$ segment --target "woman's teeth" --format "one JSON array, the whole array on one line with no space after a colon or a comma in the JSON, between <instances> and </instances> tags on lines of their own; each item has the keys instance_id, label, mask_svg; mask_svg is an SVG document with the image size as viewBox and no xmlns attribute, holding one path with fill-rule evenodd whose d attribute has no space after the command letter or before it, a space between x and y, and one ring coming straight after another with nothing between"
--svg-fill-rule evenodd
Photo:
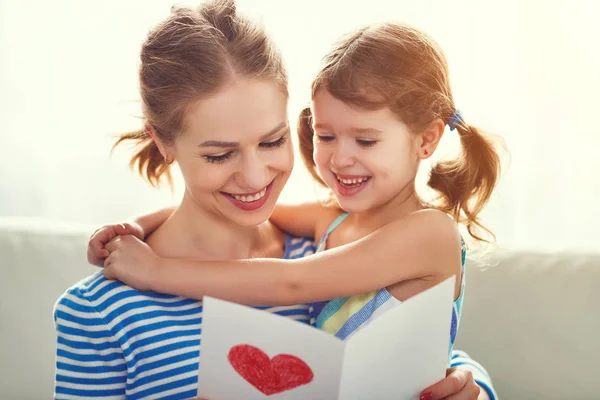
<instances>
[{"instance_id":1,"label":"woman's teeth","mask_svg":"<svg viewBox=\"0 0 600 400\"><path fill-rule=\"evenodd\" d=\"M266 193L267 188L265 188L259 192L253 195L243 195L231 194L232 197L239 201L244 202L253 202L258 200L262 198Z\"/></svg>"}]
</instances>

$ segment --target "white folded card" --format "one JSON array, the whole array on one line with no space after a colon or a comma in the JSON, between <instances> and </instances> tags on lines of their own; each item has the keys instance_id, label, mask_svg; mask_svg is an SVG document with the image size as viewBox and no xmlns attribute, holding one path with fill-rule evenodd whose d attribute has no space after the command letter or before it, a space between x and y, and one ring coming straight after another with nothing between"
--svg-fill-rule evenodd
<instances>
[{"instance_id":1,"label":"white folded card","mask_svg":"<svg viewBox=\"0 0 600 400\"><path fill-rule=\"evenodd\" d=\"M329 399L353 400L418 399L421 391L444 377L447 366L451 318L455 281L453 277L411 298L385 313L345 341L305 324L277 315L209 297L204 297L204 305L198 381L198 396L212 400L250 400L267 398L286 400Z\"/></svg>"}]
</instances>

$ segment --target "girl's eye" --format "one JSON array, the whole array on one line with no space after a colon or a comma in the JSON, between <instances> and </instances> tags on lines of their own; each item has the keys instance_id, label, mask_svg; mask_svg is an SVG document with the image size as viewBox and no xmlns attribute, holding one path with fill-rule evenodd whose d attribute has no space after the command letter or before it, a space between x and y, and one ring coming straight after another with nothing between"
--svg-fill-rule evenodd
<instances>
[{"instance_id":1,"label":"girl's eye","mask_svg":"<svg viewBox=\"0 0 600 400\"><path fill-rule=\"evenodd\" d=\"M376 140L368 139L357 139L356 141L359 146L367 148L370 147L374 146L377 142Z\"/></svg>"},{"instance_id":2,"label":"girl's eye","mask_svg":"<svg viewBox=\"0 0 600 400\"><path fill-rule=\"evenodd\" d=\"M270 142L264 142L259 144L260 147L265 148L276 148L280 147L286 143L288 137L287 133L286 133L278 139L274 141Z\"/></svg>"},{"instance_id":3,"label":"girl's eye","mask_svg":"<svg viewBox=\"0 0 600 400\"><path fill-rule=\"evenodd\" d=\"M335 139L333 135L321 134L317 134L316 136L319 142L331 142Z\"/></svg>"},{"instance_id":4,"label":"girl's eye","mask_svg":"<svg viewBox=\"0 0 600 400\"><path fill-rule=\"evenodd\" d=\"M212 163L222 163L226 161L226 160L230 158L233 152L229 150L229 152L223 154L217 155L206 155L202 156L207 162Z\"/></svg>"}]
</instances>

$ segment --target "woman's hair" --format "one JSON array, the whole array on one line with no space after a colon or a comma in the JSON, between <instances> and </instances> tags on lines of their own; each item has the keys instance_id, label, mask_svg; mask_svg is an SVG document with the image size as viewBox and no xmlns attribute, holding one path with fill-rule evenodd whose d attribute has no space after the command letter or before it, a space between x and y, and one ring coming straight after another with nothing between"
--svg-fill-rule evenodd
<instances>
[{"instance_id":1,"label":"woman's hair","mask_svg":"<svg viewBox=\"0 0 600 400\"><path fill-rule=\"evenodd\" d=\"M384 24L361 29L341 39L323 60L323 65L312 84L312 97L322 88L341 101L371 110L389 108L415 133L421 132L438 118L447 124L456 111L449 82L447 62L441 48L425 34L413 28L397 24ZM462 152L456 160L442 162L435 165L430 174L428 185L440 195L435 207L453 216L456 221L465 223L469 234L477 240L485 240L474 232L475 227L494 235L479 222L478 215L488 200L497 181L500 171L500 160L492 140L478 129L461 120L456 126L462 145ZM298 123L298 130L301 156L312 176L321 183L313 158L313 133L310 108L301 111Z\"/></svg>"},{"instance_id":2,"label":"woman's hair","mask_svg":"<svg viewBox=\"0 0 600 400\"><path fill-rule=\"evenodd\" d=\"M172 7L170 16L151 31L142 47L140 58L139 76L140 90L145 127L140 130L120 135L115 146L125 141L133 141L138 145L138 149L132 158L130 164L132 168L137 165L138 172L154 186L158 186L163 175L171 185L170 164L162 157L156 144L148 132L150 128L157 139L167 146L171 145L184 128L186 111L194 102L212 95L236 76L271 80L279 84L287 95L287 77L280 54L261 27L236 13L235 0L213 0L196 8Z\"/></svg>"}]
</instances>

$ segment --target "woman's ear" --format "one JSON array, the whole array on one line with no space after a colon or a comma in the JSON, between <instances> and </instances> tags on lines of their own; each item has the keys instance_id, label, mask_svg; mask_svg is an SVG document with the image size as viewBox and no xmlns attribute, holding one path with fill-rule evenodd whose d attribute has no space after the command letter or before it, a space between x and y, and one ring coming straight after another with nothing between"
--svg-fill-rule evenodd
<instances>
[{"instance_id":1,"label":"woman's ear","mask_svg":"<svg viewBox=\"0 0 600 400\"><path fill-rule=\"evenodd\" d=\"M169 152L167 148L157 137L153 127L152 127L150 123L146 123L144 126L144 129L154 142L158 148L161 154L166 161L169 158L173 156L169 154Z\"/></svg>"}]
</instances>

